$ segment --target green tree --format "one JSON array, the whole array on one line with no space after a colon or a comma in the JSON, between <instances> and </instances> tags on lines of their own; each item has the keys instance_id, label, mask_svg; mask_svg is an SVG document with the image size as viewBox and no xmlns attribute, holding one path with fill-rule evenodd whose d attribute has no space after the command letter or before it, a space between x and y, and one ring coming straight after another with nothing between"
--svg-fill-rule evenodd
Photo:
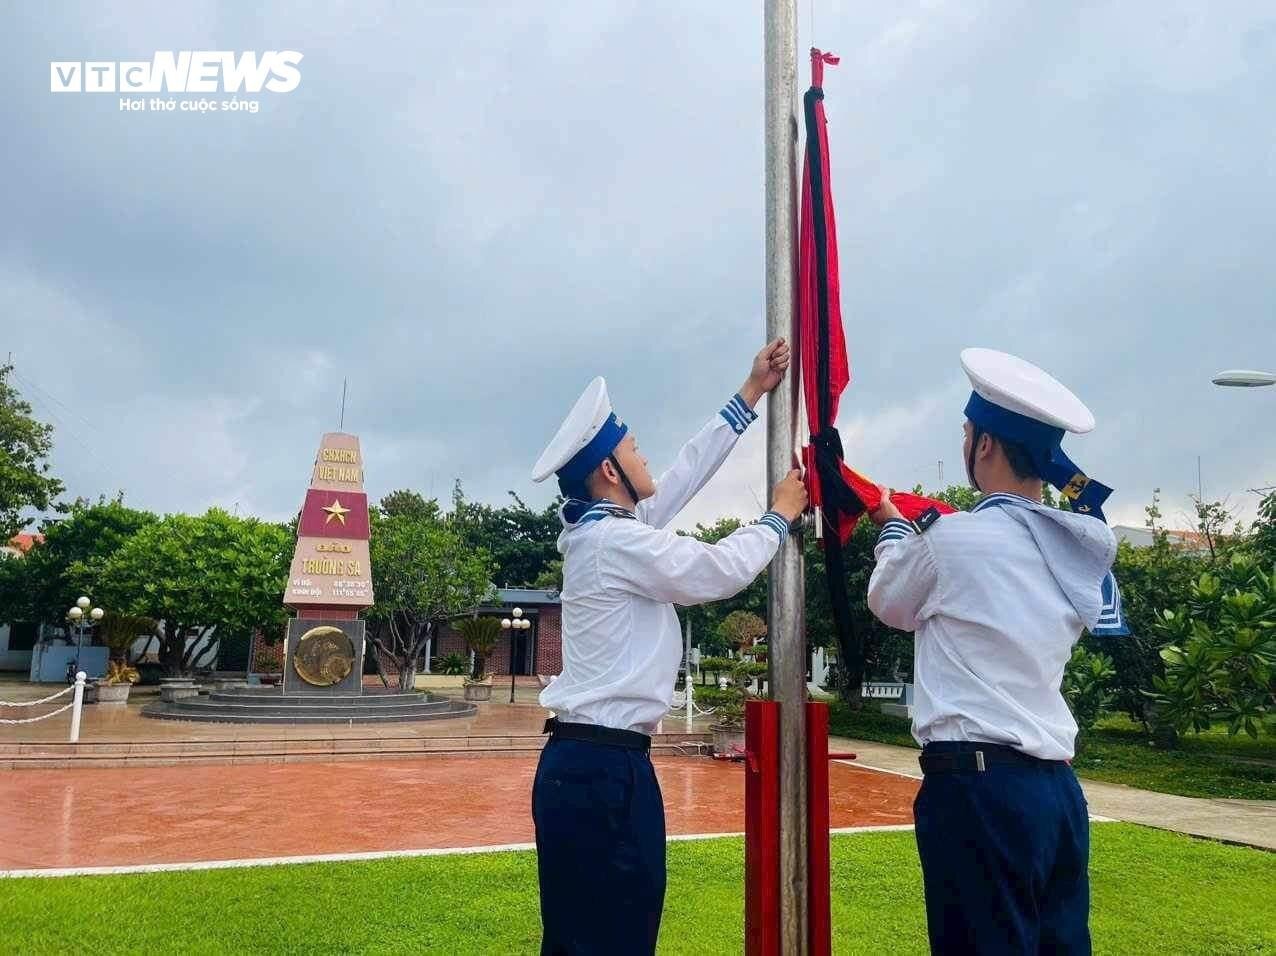
<instances>
[{"instance_id":1,"label":"green tree","mask_svg":"<svg viewBox=\"0 0 1276 956\"><path fill-rule=\"evenodd\" d=\"M1172 544L1163 526L1159 487L1145 509L1145 525L1152 534L1151 546L1136 548L1127 543L1119 544L1113 570L1121 590L1123 610L1131 632L1131 636L1117 639L1084 636L1080 642L1088 651L1104 653L1112 659L1115 673L1111 686L1111 703L1168 745L1173 739L1159 725L1154 702L1147 695L1154 677L1160 676L1165 668L1159 652L1166 642L1157 629L1161 608L1176 606L1187 597L1193 580L1207 567L1204 559Z\"/></svg>"},{"instance_id":2,"label":"green tree","mask_svg":"<svg viewBox=\"0 0 1276 956\"><path fill-rule=\"evenodd\" d=\"M540 574L532 583L532 588L559 592L563 590L563 560L559 558L550 562Z\"/></svg>"},{"instance_id":3,"label":"green tree","mask_svg":"<svg viewBox=\"0 0 1276 956\"><path fill-rule=\"evenodd\" d=\"M723 641L735 648L742 655L751 653L754 647L767 633L766 622L758 615L750 611L736 610L726 616L718 626L718 632Z\"/></svg>"},{"instance_id":4,"label":"green tree","mask_svg":"<svg viewBox=\"0 0 1276 956\"><path fill-rule=\"evenodd\" d=\"M231 515L219 509L212 509L202 516L170 515L138 531L105 560L98 585L103 605L121 613L145 616L162 622L158 658L167 675L180 676L209 661L213 632L239 636L259 629L268 632L282 628L286 616L282 603L293 543L284 526Z\"/></svg>"},{"instance_id":5,"label":"green tree","mask_svg":"<svg viewBox=\"0 0 1276 956\"><path fill-rule=\"evenodd\" d=\"M488 552L493 562L492 578L500 587L532 587L544 581L559 560L557 538L562 529L557 500L541 511L530 509L517 494L510 490L511 505L496 507L466 499L459 480L454 487L450 524L472 550Z\"/></svg>"},{"instance_id":6,"label":"green tree","mask_svg":"<svg viewBox=\"0 0 1276 956\"><path fill-rule=\"evenodd\" d=\"M121 494L113 499L100 498L94 505L80 498L72 504L65 515L43 521L40 530L43 536L12 570L21 579L11 588L0 585L0 620L32 621L63 625L66 611L82 593L101 603L103 599L100 586L105 560L138 531L160 520L154 514L124 506Z\"/></svg>"},{"instance_id":7,"label":"green tree","mask_svg":"<svg viewBox=\"0 0 1276 956\"><path fill-rule=\"evenodd\" d=\"M22 558L0 554L0 622L12 623L33 621L30 598L30 588L26 561Z\"/></svg>"},{"instance_id":8,"label":"green tree","mask_svg":"<svg viewBox=\"0 0 1276 956\"><path fill-rule=\"evenodd\" d=\"M149 617L106 611L98 627L98 635L104 645L109 648L111 660L129 664L133 663L144 655L155 640L158 629L158 623ZM136 658L130 659L130 653L136 641L141 638L147 638L146 648L139 651Z\"/></svg>"},{"instance_id":9,"label":"green tree","mask_svg":"<svg viewBox=\"0 0 1276 956\"><path fill-rule=\"evenodd\" d=\"M968 485L952 485L939 492L926 492L919 483L913 489L913 493L926 496L945 503L961 511L970 511L982 497L981 493ZM1052 500L1046 503L1054 505Z\"/></svg>"},{"instance_id":10,"label":"green tree","mask_svg":"<svg viewBox=\"0 0 1276 956\"><path fill-rule=\"evenodd\" d=\"M21 513L26 510L45 511L54 506L55 500L65 490L62 482L50 474L49 455L52 449L52 426L34 419L32 407L9 380L15 368L10 364L0 365L0 540L6 541L31 523L32 517L24 518Z\"/></svg>"},{"instance_id":11,"label":"green tree","mask_svg":"<svg viewBox=\"0 0 1276 956\"><path fill-rule=\"evenodd\" d=\"M500 637L501 631L500 620L491 616L467 618L453 624L454 629L459 633L466 645L474 654L474 662L471 681L483 681L487 675L487 660Z\"/></svg>"},{"instance_id":12,"label":"green tree","mask_svg":"<svg viewBox=\"0 0 1276 956\"><path fill-rule=\"evenodd\" d=\"M1257 517L1251 528L1253 548L1267 566L1276 565L1276 491L1272 491L1265 496L1260 504Z\"/></svg>"},{"instance_id":13,"label":"green tree","mask_svg":"<svg viewBox=\"0 0 1276 956\"><path fill-rule=\"evenodd\" d=\"M693 646L699 647L703 655L722 655L731 647L731 642L721 636L720 625L731 614L738 611L748 612L764 619L767 611L767 572L763 573L736 595L726 600L679 609L682 626L690 619ZM740 527L742 522L734 518L723 518L710 525L698 524L690 536L709 544L717 543Z\"/></svg>"},{"instance_id":14,"label":"green tree","mask_svg":"<svg viewBox=\"0 0 1276 956\"><path fill-rule=\"evenodd\" d=\"M752 616L745 612L734 612L734 623L727 627L723 638L735 641L741 650L741 658L722 662L729 665L727 686L719 693L705 695L708 700L712 700L717 712L717 725L721 727L739 728L743 726L746 701L755 695L751 688L755 679L760 678L764 680L768 670L767 665L756 660L753 653L758 645L746 644L757 631L761 619L747 620Z\"/></svg>"},{"instance_id":15,"label":"green tree","mask_svg":"<svg viewBox=\"0 0 1276 956\"><path fill-rule=\"evenodd\" d=\"M1078 726L1078 731L1075 748L1080 751L1088 734L1106 708L1109 698L1108 687L1115 675L1115 670L1111 658L1102 653L1091 653L1082 646L1077 644L1065 669L1061 690Z\"/></svg>"},{"instance_id":16,"label":"green tree","mask_svg":"<svg viewBox=\"0 0 1276 956\"><path fill-rule=\"evenodd\" d=\"M1190 728L1200 732L1208 729L1215 720L1225 722L1231 735L1243 730L1256 739L1261 731L1276 732L1271 720L1276 713L1276 569L1264 569L1249 555L1235 554L1228 564L1198 576L1186 606L1163 612L1158 628L1168 643L1161 651L1166 673L1153 679L1153 697L1179 732Z\"/></svg>"},{"instance_id":17,"label":"green tree","mask_svg":"<svg viewBox=\"0 0 1276 956\"><path fill-rule=\"evenodd\" d=\"M1215 501L1208 502L1195 495L1191 497L1197 522L1197 530L1205 539L1209 552L1211 561L1217 561L1232 554L1238 545L1243 543L1243 529L1237 524L1234 529L1234 534L1229 535L1227 530L1229 525L1235 525L1234 517L1225 502Z\"/></svg>"},{"instance_id":18,"label":"green tree","mask_svg":"<svg viewBox=\"0 0 1276 956\"><path fill-rule=\"evenodd\" d=\"M436 499L427 499L416 491L403 489L391 492L382 498L378 506L382 514L388 517L407 515L430 520L438 520L441 515L441 509Z\"/></svg>"},{"instance_id":19,"label":"green tree","mask_svg":"<svg viewBox=\"0 0 1276 956\"><path fill-rule=\"evenodd\" d=\"M702 685L711 679L715 684L720 676L725 673L729 673L735 662L732 658L716 656L702 656L700 663L701 681Z\"/></svg>"},{"instance_id":20,"label":"green tree","mask_svg":"<svg viewBox=\"0 0 1276 956\"><path fill-rule=\"evenodd\" d=\"M839 635L835 626L823 546L819 541L808 540L807 563L807 606L808 634L812 642L836 648L836 666L832 673L834 687L842 700L855 709L864 703L860 691L864 681L881 669L888 654L892 660L902 653L906 655L911 670L911 635L904 635L885 626L873 615L867 604L868 584L875 565L874 550L879 530L866 518L862 518L842 550L844 573L842 585L846 590L850 613L850 634L845 636Z\"/></svg>"},{"instance_id":21,"label":"green tree","mask_svg":"<svg viewBox=\"0 0 1276 956\"><path fill-rule=\"evenodd\" d=\"M400 690L411 690L422 656L441 623L476 607L491 590L492 559L484 550L472 548L450 522L412 513L385 516L373 512L370 544L373 581L377 602L369 614L373 652L396 663Z\"/></svg>"}]
</instances>

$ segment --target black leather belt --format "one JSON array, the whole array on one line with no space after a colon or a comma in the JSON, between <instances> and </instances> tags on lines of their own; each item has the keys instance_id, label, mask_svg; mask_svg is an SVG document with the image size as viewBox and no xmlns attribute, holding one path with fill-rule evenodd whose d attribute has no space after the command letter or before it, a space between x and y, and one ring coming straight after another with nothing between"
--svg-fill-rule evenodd
<instances>
[{"instance_id":1,"label":"black leather belt","mask_svg":"<svg viewBox=\"0 0 1276 956\"><path fill-rule=\"evenodd\" d=\"M1045 769L1067 766L1067 762L1040 759L1005 745L975 742L944 742L941 746L927 745L920 756L919 761L923 773L980 772L995 764L1029 766Z\"/></svg>"},{"instance_id":2,"label":"black leather belt","mask_svg":"<svg viewBox=\"0 0 1276 956\"><path fill-rule=\"evenodd\" d=\"M651 744L650 737L642 733L587 724L560 721L556 716L546 720L543 732L551 735L551 739L556 738L576 740L649 752Z\"/></svg>"}]
</instances>

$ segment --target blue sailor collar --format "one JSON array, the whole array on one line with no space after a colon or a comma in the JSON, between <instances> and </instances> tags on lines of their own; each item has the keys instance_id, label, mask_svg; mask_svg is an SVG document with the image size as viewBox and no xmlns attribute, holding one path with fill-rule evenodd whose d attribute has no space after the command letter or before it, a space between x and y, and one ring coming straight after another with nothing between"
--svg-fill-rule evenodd
<instances>
[{"instance_id":1,"label":"blue sailor collar","mask_svg":"<svg viewBox=\"0 0 1276 956\"><path fill-rule=\"evenodd\" d=\"M604 498L592 501L588 501L576 498L568 498L562 506L562 519L566 525L577 526L608 517L636 520L635 513Z\"/></svg>"}]
</instances>

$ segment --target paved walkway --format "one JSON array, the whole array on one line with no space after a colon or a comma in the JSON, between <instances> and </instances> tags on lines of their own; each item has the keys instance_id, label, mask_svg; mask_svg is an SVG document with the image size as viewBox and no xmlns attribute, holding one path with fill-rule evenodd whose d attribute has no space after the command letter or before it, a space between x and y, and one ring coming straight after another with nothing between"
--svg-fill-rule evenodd
<instances>
[{"instance_id":1,"label":"paved walkway","mask_svg":"<svg viewBox=\"0 0 1276 956\"><path fill-rule=\"evenodd\" d=\"M1081 782L1091 814L1204 837L1276 850L1276 802L1247 800L1193 798L1152 792L1123 785L1082 778ZM861 765L920 777L917 761L918 751L908 748L841 738L830 738L830 750L848 749L857 752Z\"/></svg>"},{"instance_id":2,"label":"paved walkway","mask_svg":"<svg viewBox=\"0 0 1276 956\"><path fill-rule=\"evenodd\" d=\"M0 774L0 870L115 866L521 844L533 841L530 795L536 760L530 756L487 759L432 757L399 761L101 769L27 770ZM701 758L668 757L655 760L665 799L669 835L740 833L744 826L744 766ZM830 769L831 821L834 827L908 825L917 785L914 780L837 764Z\"/></svg>"},{"instance_id":3,"label":"paved walkway","mask_svg":"<svg viewBox=\"0 0 1276 956\"><path fill-rule=\"evenodd\" d=\"M448 737L540 735L547 713L537 702L538 687L519 684L515 704L508 704L508 684L496 700L480 704L475 716L440 720L351 724L291 725L281 726L162 720L141 717L143 705L159 699L157 688L134 688L128 704L95 704L84 707L80 741L92 743L192 743L206 741L248 741L272 739L309 740L330 740L402 737ZM68 737L70 713L30 724L0 725L0 745L66 742ZM17 702L43 697L60 689L58 684L0 684L0 699ZM6 708L3 717L29 718L54 709L70 699L64 698L54 703L34 708ZM686 730L685 719L671 716L662 723L664 732L680 733ZM713 718L698 718L694 724L694 732L706 732ZM446 690L443 695L460 697L460 691Z\"/></svg>"},{"instance_id":4,"label":"paved walkway","mask_svg":"<svg viewBox=\"0 0 1276 956\"><path fill-rule=\"evenodd\" d=\"M547 712L536 703L537 690L519 685L517 703L510 705L507 697L482 704L475 716L455 719L367 724L328 724L309 726L280 726L161 720L141 717L141 706L159 699L156 688L134 688L128 704L94 704L84 706L80 740L94 742L122 741L129 742L230 740L363 738L389 736L450 736L540 734ZM48 720L19 725L0 725L0 743L64 742L68 739L69 713ZM46 696L61 688L56 685L3 685L0 699L19 701ZM5 717L29 718L53 709L70 698L65 698L53 704L32 708L6 708ZM459 697L461 692L448 690L445 694Z\"/></svg>"}]
</instances>

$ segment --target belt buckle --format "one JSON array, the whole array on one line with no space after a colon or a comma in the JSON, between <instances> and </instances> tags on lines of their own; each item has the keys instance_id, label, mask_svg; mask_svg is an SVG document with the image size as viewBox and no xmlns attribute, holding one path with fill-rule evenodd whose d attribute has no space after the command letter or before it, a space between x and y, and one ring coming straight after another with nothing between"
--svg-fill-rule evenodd
<instances>
[{"instance_id":1,"label":"belt buckle","mask_svg":"<svg viewBox=\"0 0 1276 956\"><path fill-rule=\"evenodd\" d=\"M981 749L974 752L977 771L984 772L986 768L984 752Z\"/></svg>"}]
</instances>

